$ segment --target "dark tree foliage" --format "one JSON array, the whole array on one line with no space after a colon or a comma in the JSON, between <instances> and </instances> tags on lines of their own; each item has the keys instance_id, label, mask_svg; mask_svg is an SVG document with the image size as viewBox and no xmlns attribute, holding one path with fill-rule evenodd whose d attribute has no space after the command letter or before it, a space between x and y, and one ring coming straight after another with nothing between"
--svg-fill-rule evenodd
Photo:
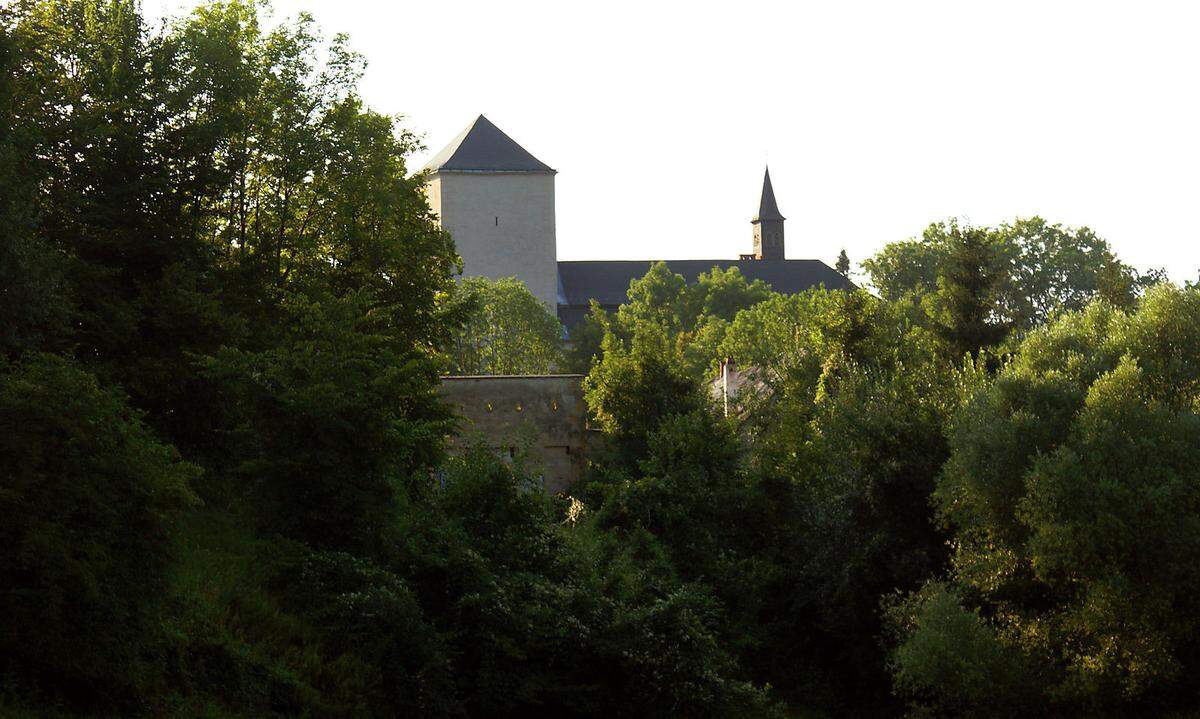
<instances>
[{"instance_id":1,"label":"dark tree foliage","mask_svg":"<svg viewBox=\"0 0 1200 719\"><path fill-rule=\"evenodd\" d=\"M208 374L221 389L229 424L227 452L240 460L228 470L255 500L263 527L323 549L364 552L374 549L395 513L396 494L441 458L443 437L454 427L449 410L439 402L434 390L435 375L429 358L409 350L384 328L373 328L361 320L370 294L365 292L343 299L326 296L322 302L296 298L285 306L290 319L276 346L257 352L226 348L207 362Z\"/></svg>"},{"instance_id":2,"label":"dark tree foliage","mask_svg":"<svg viewBox=\"0 0 1200 719\"><path fill-rule=\"evenodd\" d=\"M354 669L358 680L354 686L323 686L324 701L341 714L387 714L401 707L431 716L452 716L458 707L453 701L453 666L446 641L428 620L408 582L400 575L360 555L331 551L304 553L283 564L275 577L276 591L281 595L282 605L319 630L322 653L333 661Z\"/></svg>"},{"instance_id":3,"label":"dark tree foliage","mask_svg":"<svg viewBox=\"0 0 1200 719\"><path fill-rule=\"evenodd\" d=\"M614 536L586 514L563 522L557 502L534 490L533 479L481 452L450 461L425 513L410 516L396 536L390 563L403 567L430 622L443 631L458 710L472 716L526 716L537 713L561 716L774 716L774 710L761 691L736 677L737 663L720 641L723 612L707 587L681 582L659 544L646 533L633 533L628 539Z\"/></svg>"},{"instance_id":4,"label":"dark tree foliage","mask_svg":"<svg viewBox=\"0 0 1200 719\"><path fill-rule=\"evenodd\" d=\"M947 228L944 258L937 269L937 292L931 302L933 329L950 361L997 346L1005 337L1010 329L1005 323L999 310L1007 260L1000 247L984 229L951 225Z\"/></svg>"},{"instance_id":5,"label":"dark tree foliage","mask_svg":"<svg viewBox=\"0 0 1200 719\"><path fill-rule=\"evenodd\" d=\"M38 348L50 342L57 328L65 324L67 313L62 283L62 262L52 246L40 241L35 231L38 219L37 186L41 175L36 158L36 129L28 121L30 96L22 91L18 55L28 50L10 30L0 14L0 189L0 286L0 355L14 357L25 351Z\"/></svg>"},{"instance_id":6,"label":"dark tree foliage","mask_svg":"<svg viewBox=\"0 0 1200 719\"><path fill-rule=\"evenodd\" d=\"M130 707L141 692L156 688L163 676L157 653L163 640L157 618L168 586L169 549L168 534L174 514L192 499L188 484L198 475L198 468L182 461L173 448L158 441L119 393L101 388L93 376L65 358L31 354L25 362L0 364L0 534L0 612L4 617L0 640L0 672L78 706L100 703Z\"/></svg>"},{"instance_id":7,"label":"dark tree foliage","mask_svg":"<svg viewBox=\"0 0 1200 719\"><path fill-rule=\"evenodd\" d=\"M71 309L69 342L79 357L103 377L122 383L138 405L147 409L154 420L166 419L185 398L188 382L169 381L186 371L188 349L215 348L223 335L223 321L212 298L211 247L182 230L190 225L181 216L168 138L186 110L172 105L168 78L162 70L164 43L146 36L135 2L18 3L13 33L22 48L16 69L20 97L38 100L21 119L39 161L30 171L42 178L36 229L39 244L65 256L66 293Z\"/></svg>"},{"instance_id":8,"label":"dark tree foliage","mask_svg":"<svg viewBox=\"0 0 1200 719\"><path fill-rule=\"evenodd\" d=\"M861 292L828 292L772 300L741 314L733 323L724 350L744 366L758 367L759 389L741 402L747 409L742 430L751 436L750 456L759 490L771 501L764 525L769 539L757 556L773 567L759 591L765 600L757 618L764 643L746 658L761 678L795 701L819 703L831 711L846 715L885 714L897 708L890 698L882 648L879 597L899 587L915 588L944 568L944 539L934 524L928 497L947 452L943 435L944 418L956 401L955 383L970 379L936 367L927 332L909 320L906 306L880 302Z\"/></svg>"},{"instance_id":9,"label":"dark tree foliage","mask_svg":"<svg viewBox=\"0 0 1200 719\"><path fill-rule=\"evenodd\" d=\"M942 431L944 419L952 400L946 396L945 381L916 368L899 376L854 368L841 377L836 391L819 400L813 422L815 428L813 471L798 487L796 554L801 558L792 574L792 595L807 610L793 619L792 633L810 636L811 647L801 661L838 690L832 703L847 711L879 713L892 709L885 664L879 644L883 626L879 598L895 590L913 590L946 568L945 535L935 524L928 498L948 451Z\"/></svg>"},{"instance_id":10,"label":"dark tree foliage","mask_svg":"<svg viewBox=\"0 0 1200 719\"><path fill-rule=\"evenodd\" d=\"M705 408L682 414L676 413L663 416L647 437L645 453L630 477L613 487L606 487L600 517L602 523L628 531L644 529L659 537L682 574L689 579L712 578L720 573L721 556L746 548L730 546L731 534L726 530L734 521L749 519L754 491L741 470L738 443L729 428Z\"/></svg>"}]
</instances>

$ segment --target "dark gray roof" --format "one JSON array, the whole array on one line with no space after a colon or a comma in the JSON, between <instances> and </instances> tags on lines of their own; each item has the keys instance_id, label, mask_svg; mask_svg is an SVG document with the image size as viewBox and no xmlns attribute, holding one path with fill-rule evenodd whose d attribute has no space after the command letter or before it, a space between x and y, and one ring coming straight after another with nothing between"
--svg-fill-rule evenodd
<instances>
[{"instance_id":1,"label":"dark gray roof","mask_svg":"<svg viewBox=\"0 0 1200 719\"><path fill-rule=\"evenodd\" d=\"M759 210L751 222L757 222L763 220L785 220L778 208L769 174L769 167L765 172Z\"/></svg>"},{"instance_id":2,"label":"dark gray roof","mask_svg":"<svg viewBox=\"0 0 1200 719\"><path fill-rule=\"evenodd\" d=\"M512 172L555 173L553 169L533 156L481 114L476 120L424 166L423 170L470 172Z\"/></svg>"},{"instance_id":3,"label":"dark gray roof","mask_svg":"<svg viewBox=\"0 0 1200 719\"><path fill-rule=\"evenodd\" d=\"M611 308L626 302L630 281L643 277L649 270L654 261L561 261L557 262L560 288L559 317L569 328L581 317L591 299L595 299L603 306ZM771 286L774 291L786 294L798 293L822 285L827 289L843 289L853 286L846 278L820 260L667 260L667 265L672 271L682 275L690 282L696 281L699 276L717 266L724 270L737 266L748 281L761 280Z\"/></svg>"},{"instance_id":4,"label":"dark gray roof","mask_svg":"<svg viewBox=\"0 0 1200 719\"><path fill-rule=\"evenodd\" d=\"M569 336L570 330L577 326L590 313L590 307L586 306L577 306L559 305L557 309L557 316Z\"/></svg>"}]
</instances>

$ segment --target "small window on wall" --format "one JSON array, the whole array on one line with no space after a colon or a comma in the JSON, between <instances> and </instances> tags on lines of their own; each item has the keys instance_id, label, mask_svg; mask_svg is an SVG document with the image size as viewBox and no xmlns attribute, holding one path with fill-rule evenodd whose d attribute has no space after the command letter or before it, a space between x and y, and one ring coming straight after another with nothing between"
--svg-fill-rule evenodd
<instances>
[{"instance_id":1,"label":"small window on wall","mask_svg":"<svg viewBox=\"0 0 1200 719\"><path fill-rule=\"evenodd\" d=\"M495 226L497 226L498 228L499 220L498 216L495 216Z\"/></svg>"}]
</instances>

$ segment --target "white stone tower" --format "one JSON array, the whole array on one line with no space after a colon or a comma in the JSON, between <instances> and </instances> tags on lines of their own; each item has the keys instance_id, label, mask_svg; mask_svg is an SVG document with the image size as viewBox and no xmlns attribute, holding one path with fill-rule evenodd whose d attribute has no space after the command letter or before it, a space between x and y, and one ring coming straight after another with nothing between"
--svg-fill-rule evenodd
<instances>
[{"instance_id":1,"label":"white stone tower","mask_svg":"<svg viewBox=\"0 0 1200 719\"><path fill-rule=\"evenodd\" d=\"M514 276L523 281L531 292L546 304L551 313L556 311L558 291L555 221L554 170L534 157L481 114L475 121L424 167L430 172L426 190L431 207L453 239L464 264L464 275L497 278Z\"/></svg>"}]
</instances>

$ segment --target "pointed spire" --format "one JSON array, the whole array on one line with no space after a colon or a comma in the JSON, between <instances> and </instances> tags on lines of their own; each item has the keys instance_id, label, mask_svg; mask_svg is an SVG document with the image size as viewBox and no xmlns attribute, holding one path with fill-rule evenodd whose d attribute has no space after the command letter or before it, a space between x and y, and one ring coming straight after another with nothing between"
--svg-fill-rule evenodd
<instances>
[{"instance_id":1,"label":"pointed spire","mask_svg":"<svg viewBox=\"0 0 1200 719\"><path fill-rule=\"evenodd\" d=\"M751 222L768 221L776 220L781 221L785 219L780 212L777 205L769 173L769 167L765 172L759 210Z\"/></svg>"},{"instance_id":2,"label":"pointed spire","mask_svg":"<svg viewBox=\"0 0 1200 719\"><path fill-rule=\"evenodd\" d=\"M477 119L428 162L423 169L433 171L555 173L553 169L532 155L481 114Z\"/></svg>"}]
</instances>

